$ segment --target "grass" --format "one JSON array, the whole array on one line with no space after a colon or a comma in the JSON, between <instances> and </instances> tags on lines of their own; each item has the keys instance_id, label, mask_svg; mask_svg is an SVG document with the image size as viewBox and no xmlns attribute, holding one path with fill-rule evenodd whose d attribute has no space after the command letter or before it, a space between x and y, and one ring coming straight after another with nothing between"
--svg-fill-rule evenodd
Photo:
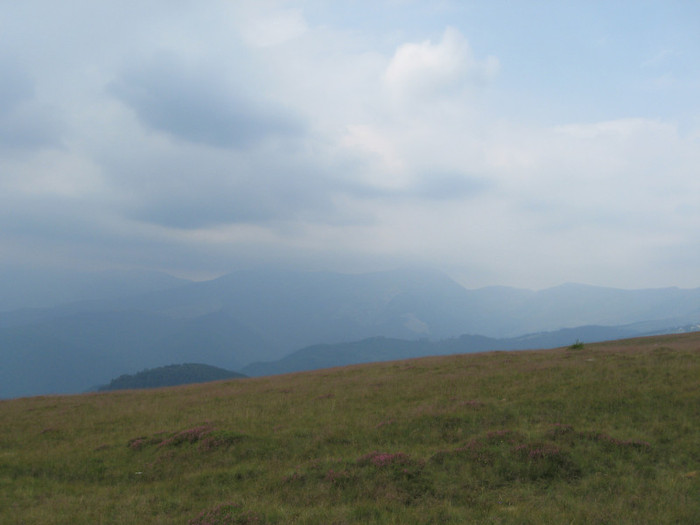
<instances>
[{"instance_id":1,"label":"grass","mask_svg":"<svg viewBox=\"0 0 700 525\"><path fill-rule=\"evenodd\" d=\"M264 378L228 381L168 389L28 398L0 402L0 524L210 524L491 523L495 524L556 523L700 523L700 333L584 345L580 349L472 354L366 365Z\"/></svg>"}]
</instances>

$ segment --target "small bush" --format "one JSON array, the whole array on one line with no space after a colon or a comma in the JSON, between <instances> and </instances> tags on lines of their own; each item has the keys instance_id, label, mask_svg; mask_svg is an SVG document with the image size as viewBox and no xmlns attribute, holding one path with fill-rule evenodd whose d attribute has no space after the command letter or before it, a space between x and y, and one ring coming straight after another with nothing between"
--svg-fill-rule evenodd
<instances>
[{"instance_id":1,"label":"small bush","mask_svg":"<svg viewBox=\"0 0 700 525\"><path fill-rule=\"evenodd\" d=\"M571 350L582 350L584 347L584 343L578 339L576 339L576 341L568 348Z\"/></svg>"}]
</instances>

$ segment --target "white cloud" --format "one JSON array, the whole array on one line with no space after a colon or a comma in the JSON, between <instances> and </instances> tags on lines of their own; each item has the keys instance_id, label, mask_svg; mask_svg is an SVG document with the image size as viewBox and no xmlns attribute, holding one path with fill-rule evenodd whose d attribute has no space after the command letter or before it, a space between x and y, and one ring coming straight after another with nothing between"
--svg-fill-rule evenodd
<instances>
[{"instance_id":1,"label":"white cloud","mask_svg":"<svg viewBox=\"0 0 700 525\"><path fill-rule=\"evenodd\" d=\"M245 25L241 25L241 33L244 40L250 45L257 47L271 47L285 43L304 34L307 30L307 24L300 9L293 9L267 10L261 9L245 21Z\"/></svg>"},{"instance_id":2,"label":"white cloud","mask_svg":"<svg viewBox=\"0 0 700 525\"><path fill-rule=\"evenodd\" d=\"M499 61L491 55L482 61L476 59L466 38L456 28L448 27L443 34L440 43L434 43L429 40L418 43L407 43L400 46L396 51L384 75L385 84L391 95L400 98L429 98L459 92L468 81L474 82L489 80L499 71Z\"/></svg>"},{"instance_id":3,"label":"white cloud","mask_svg":"<svg viewBox=\"0 0 700 525\"><path fill-rule=\"evenodd\" d=\"M392 137L369 125L349 125L346 134L341 140L341 145L352 152L357 152L371 168L364 173L359 174L366 183L376 187L387 188L401 188L408 182L406 178L408 167L392 142Z\"/></svg>"}]
</instances>

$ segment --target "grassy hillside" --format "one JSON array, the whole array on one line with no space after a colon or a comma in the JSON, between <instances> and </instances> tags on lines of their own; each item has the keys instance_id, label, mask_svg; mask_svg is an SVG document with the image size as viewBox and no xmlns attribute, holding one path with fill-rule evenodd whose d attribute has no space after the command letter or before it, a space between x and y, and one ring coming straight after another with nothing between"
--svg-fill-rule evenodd
<instances>
[{"instance_id":1,"label":"grassy hillside","mask_svg":"<svg viewBox=\"0 0 700 525\"><path fill-rule=\"evenodd\" d=\"M0 523L53 524L174 524L310 523L327 524L372 523L629 523L700 523L700 333L585 345L580 349L475 354L366 365L273 377L229 381L151 391L132 391L0 401Z\"/></svg>"}]
</instances>

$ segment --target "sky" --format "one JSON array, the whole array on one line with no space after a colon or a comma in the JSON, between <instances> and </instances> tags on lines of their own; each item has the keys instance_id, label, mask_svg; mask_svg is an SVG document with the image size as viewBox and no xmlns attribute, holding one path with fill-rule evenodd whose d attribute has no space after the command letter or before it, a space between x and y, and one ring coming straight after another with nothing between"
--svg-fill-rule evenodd
<instances>
[{"instance_id":1,"label":"sky","mask_svg":"<svg viewBox=\"0 0 700 525\"><path fill-rule=\"evenodd\" d=\"M700 287L700 2L675 0L644 1L364 0L331 1L233 0L69 0L4 1L0 10L0 268L148 269L199 280L258 265L347 272L375 271L405 266L429 267L444 271L469 288L498 285L540 289L568 282L625 288Z\"/></svg>"}]
</instances>

